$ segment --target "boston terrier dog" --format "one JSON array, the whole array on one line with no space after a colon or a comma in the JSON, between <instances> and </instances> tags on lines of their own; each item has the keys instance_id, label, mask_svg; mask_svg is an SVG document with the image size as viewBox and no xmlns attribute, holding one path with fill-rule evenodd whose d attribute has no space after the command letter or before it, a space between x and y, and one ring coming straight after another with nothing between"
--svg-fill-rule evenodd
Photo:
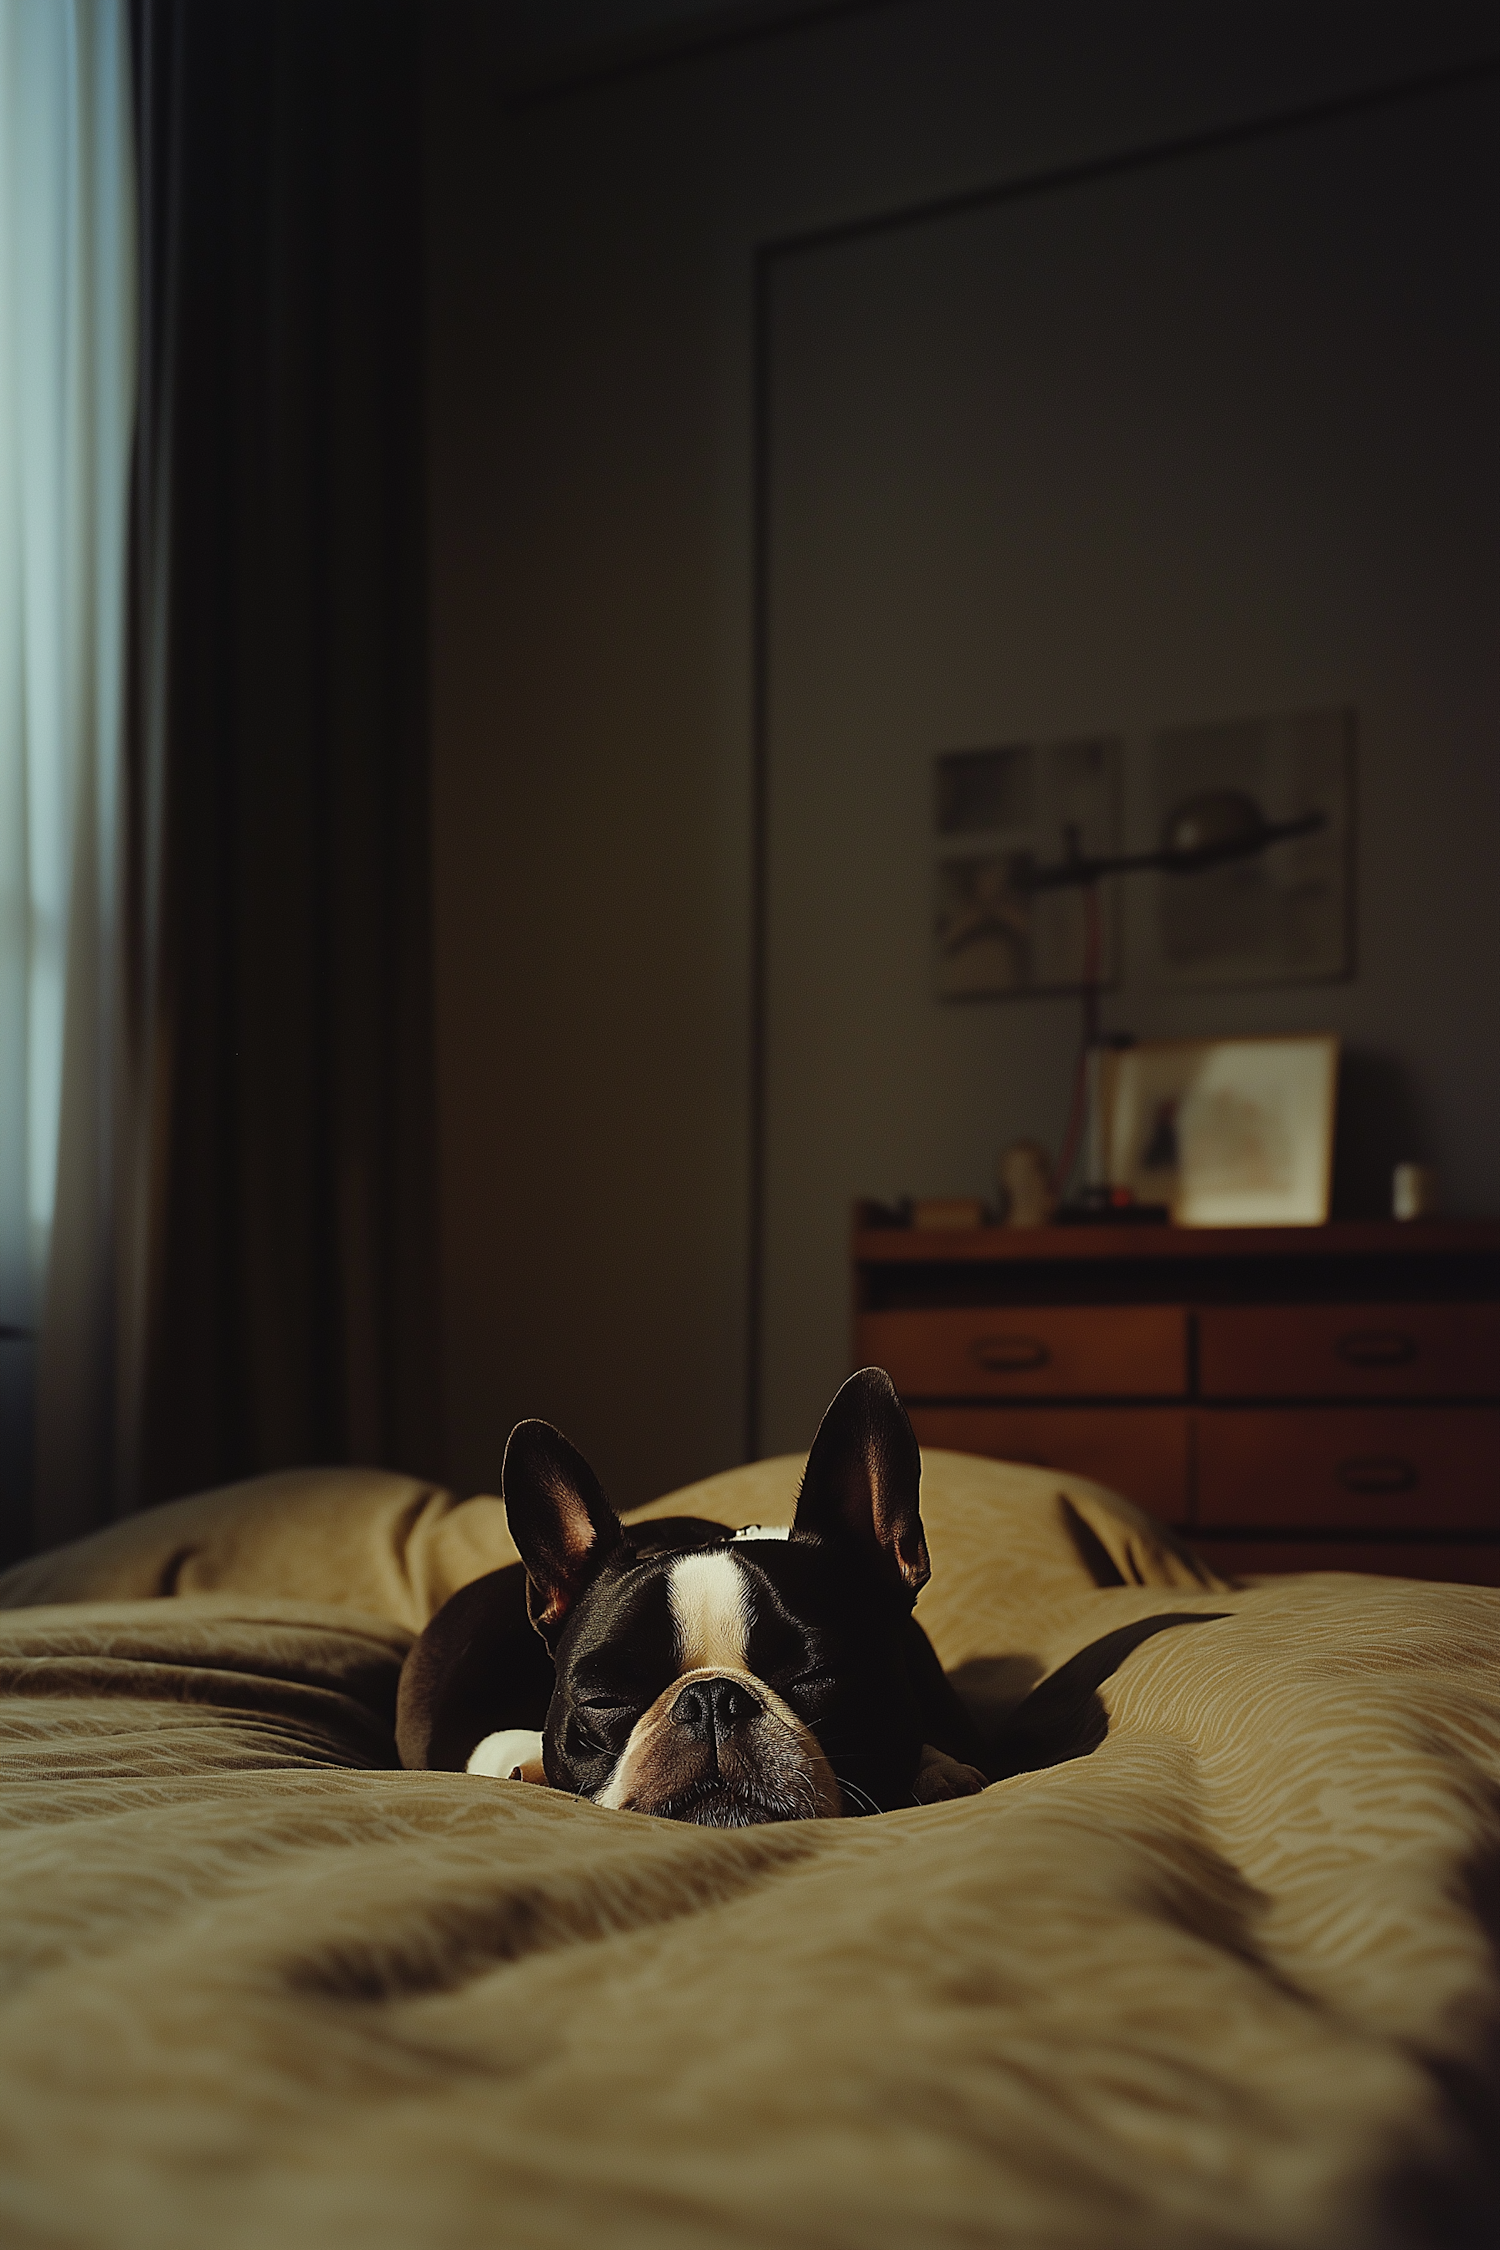
<instances>
[{"instance_id":1,"label":"boston terrier dog","mask_svg":"<svg viewBox=\"0 0 1500 2250\"><path fill-rule=\"evenodd\" d=\"M931 1570L919 1509L920 1449L887 1374L869 1367L846 1381L823 1419L808 1461L791 1527L739 1531L692 1517L622 1525L583 1456L548 1423L523 1421L510 1436L502 1473L503 1498L521 1562L466 1585L437 1612L408 1655L399 1688L397 1742L403 1765L545 1782L602 1806L721 1827L882 1811L976 1792L985 1786L970 1722L911 1609Z\"/></svg>"}]
</instances>

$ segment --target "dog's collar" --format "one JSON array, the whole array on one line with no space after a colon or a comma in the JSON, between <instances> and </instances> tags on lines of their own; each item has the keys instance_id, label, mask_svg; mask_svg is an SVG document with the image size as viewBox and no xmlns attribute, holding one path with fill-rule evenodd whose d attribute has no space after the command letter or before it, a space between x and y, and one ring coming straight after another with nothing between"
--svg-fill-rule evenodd
<instances>
[{"instance_id":1,"label":"dog's collar","mask_svg":"<svg viewBox=\"0 0 1500 2250\"><path fill-rule=\"evenodd\" d=\"M787 1540L790 1536L791 1527L786 1525L769 1525L749 1524L731 1533L731 1543L756 1540Z\"/></svg>"}]
</instances>

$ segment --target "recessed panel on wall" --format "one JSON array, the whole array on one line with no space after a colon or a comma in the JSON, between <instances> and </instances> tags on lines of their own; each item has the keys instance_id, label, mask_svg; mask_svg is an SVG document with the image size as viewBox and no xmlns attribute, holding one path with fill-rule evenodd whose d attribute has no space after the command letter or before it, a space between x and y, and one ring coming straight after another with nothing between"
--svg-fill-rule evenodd
<instances>
[{"instance_id":1,"label":"recessed panel on wall","mask_svg":"<svg viewBox=\"0 0 1500 2250\"><path fill-rule=\"evenodd\" d=\"M1076 1056L1086 932L1076 900L1043 918L1022 869L1069 847L1150 852L1185 805L1238 792L1273 822L1325 808L1330 818L1243 877L1169 895L1164 877L1119 878L1103 892L1099 955L1106 1029L1159 1038L1326 1032L1404 1072L1455 1209L1500 1204L1493 957L1500 943L1493 855L1500 722L1492 628L1497 593L1496 100L1484 84L1452 88L774 256L769 280L765 1032L761 1447L804 1446L852 1351L846 1234L853 1195L988 1196L998 1150L1023 1137L1059 1150ZM1359 788L1355 822L1350 713L1357 713Z\"/></svg>"}]
</instances>

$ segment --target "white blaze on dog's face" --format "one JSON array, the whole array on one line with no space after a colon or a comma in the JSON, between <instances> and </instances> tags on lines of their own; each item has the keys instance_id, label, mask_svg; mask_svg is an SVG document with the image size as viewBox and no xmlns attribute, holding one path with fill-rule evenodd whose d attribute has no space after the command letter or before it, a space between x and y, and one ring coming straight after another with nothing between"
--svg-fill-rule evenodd
<instances>
[{"instance_id":1,"label":"white blaze on dog's face","mask_svg":"<svg viewBox=\"0 0 1500 2250\"><path fill-rule=\"evenodd\" d=\"M840 1815L843 1809L839 1789L813 1733L774 1689L751 1670L748 1655L753 1613L751 1577L731 1551L720 1549L683 1554L667 1566L665 1585L678 1672L633 1725L615 1767L593 1801L609 1808L642 1810L714 1825L741 1825L767 1819Z\"/></svg>"},{"instance_id":2,"label":"white blaze on dog's face","mask_svg":"<svg viewBox=\"0 0 1500 2250\"><path fill-rule=\"evenodd\" d=\"M677 1654L685 1672L721 1665L742 1671L746 1668L751 1615L751 1593L748 1581L731 1552L713 1550L684 1555L671 1565L667 1581L668 1601L676 1633Z\"/></svg>"},{"instance_id":3,"label":"white blaze on dog's face","mask_svg":"<svg viewBox=\"0 0 1500 2250\"><path fill-rule=\"evenodd\" d=\"M741 1826L908 1802L922 1739L902 1642L927 1561L915 1500L920 1458L889 1381L868 1374L847 1384L818 1433L791 1533L754 1526L739 1538L706 1536L703 1525L662 1521L622 1527L581 1455L545 1424L521 1424L507 1449L504 1486L512 1531L527 1568L531 1616L553 1653L557 1681L542 1740L547 1780L602 1805L710 1825Z\"/></svg>"}]
</instances>

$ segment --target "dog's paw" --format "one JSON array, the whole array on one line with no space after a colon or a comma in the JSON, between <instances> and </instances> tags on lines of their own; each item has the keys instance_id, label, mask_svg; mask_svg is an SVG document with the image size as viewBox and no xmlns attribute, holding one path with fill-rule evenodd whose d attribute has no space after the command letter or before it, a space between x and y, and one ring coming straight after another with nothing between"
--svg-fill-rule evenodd
<instances>
[{"instance_id":1,"label":"dog's paw","mask_svg":"<svg viewBox=\"0 0 1500 2250\"><path fill-rule=\"evenodd\" d=\"M541 1734L532 1730L506 1729L489 1735L479 1743L469 1757L465 1770L472 1775L532 1782L544 1781L545 1776L541 1761Z\"/></svg>"},{"instance_id":2,"label":"dog's paw","mask_svg":"<svg viewBox=\"0 0 1500 2250\"><path fill-rule=\"evenodd\" d=\"M915 1796L919 1803L939 1802L979 1793L987 1786L987 1777L977 1768L953 1758L931 1745L924 1745L915 1784Z\"/></svg>"}]
</instances>

